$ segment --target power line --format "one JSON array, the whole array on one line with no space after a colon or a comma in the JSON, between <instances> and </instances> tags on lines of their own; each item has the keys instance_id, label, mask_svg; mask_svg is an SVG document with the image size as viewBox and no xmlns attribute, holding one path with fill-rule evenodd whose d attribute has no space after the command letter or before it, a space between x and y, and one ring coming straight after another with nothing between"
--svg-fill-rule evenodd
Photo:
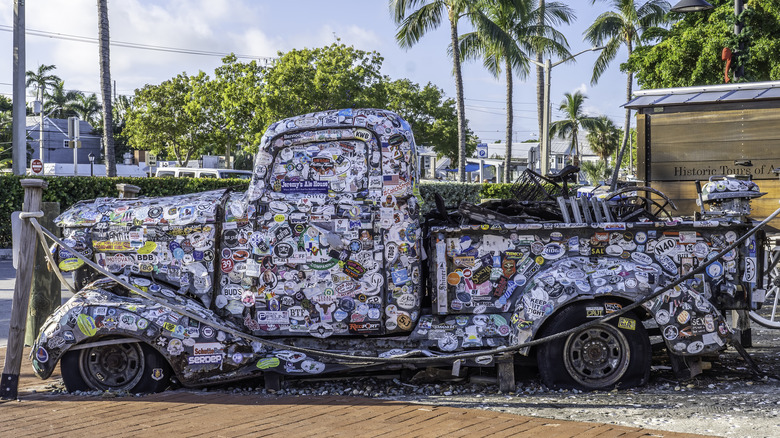
<instances>
[{"instance_id":1,"label":"power line","mask_svg":"<svg viewBox=\"0 0 780 438\"><path fill-rule=\"evenodd\" d=\"M195 55L224 57L230 55L231 53L189 49L152 45L111 40L110 46L165 52ZM50 32L26 28L26 34L29 35L79 42L97 44L98 38L87 37L76 35ZM237 54L233 54L236 58L261 60L267 63L277 59L273 57ZM0 25L0 31L12 32L14 27L7 25Z\"/></svg>"},{"instance_id":2,"label":"power line","mask_svg":"<svg viewBox=\"0 0 780 438\"><path fill-rule=\"evenodd\" d=\"M500 103L505 103L505 99L504 101L496 100L487 100L481 99L465 98L465 100L477 101L479 102ZM513 105L537 105L537 103L535 102L516 102L512 101Z\"/></svg>"}]
</instances>

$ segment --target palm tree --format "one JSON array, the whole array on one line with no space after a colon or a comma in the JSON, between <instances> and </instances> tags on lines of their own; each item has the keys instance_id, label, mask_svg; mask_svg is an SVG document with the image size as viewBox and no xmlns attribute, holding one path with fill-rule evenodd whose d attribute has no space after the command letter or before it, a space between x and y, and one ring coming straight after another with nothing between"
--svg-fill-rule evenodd
<instances>
[{"instance_id":1,"label":"palm tree","mask_svg":"<svg viewBox=\"0 0 780 438\"><path fill-rule=\"evenodd\" d=\"M594 22L585 32L585 38L594 45L606 46L600 54L594 66L591 83L595 84L609 65L615 58L620 48L625 45L629 58L633 52L634 45L641 45L646 39L643 34L654 35L655 27L666 22L666 15L670 7L669 3L664 0L648 0L639 6L634 0L611 0L613 11L606 12L598 16ZM621 148L616 162L620 164L629 141L630 123L630 109L626 108L625 115L624 134ZM630 100L632 92L633 72L628 71L627 75L626 96L626 101ZM616 164L613 177L612 188L616 187L618 173L620 166ZM591 0L592 5L597 0Z\"/></svg>"},{"instance_id":2,"label":"palm tree","mask_svg":"<svg viewBox=\"0 0 780 438\"><path fill-rule=\"evenodd\" d=\"M588 161L583 161L580 166L588 182L593 186L597 186L609 178L611 169L608 166L606 161L601 160L596 162Z\"/></svg>"},{"instance_id":3,"label":"palm tree","mask_svg":"<svg viewBox=\"0 0 780 438\"><path fill-rule=\"evenodd\" d=\"M571 136L570 147L568 153L573 157L572 161L574 165L578 165L579 161L579 153L578 136L580 128L591 129L595 122L595 118L587 116L583 113L583 105L586 98L579 90L573 94L569 93L565 93L565 100L560 104L559 109L565 113L566 118L552 123L550 127L550 136L558 135L559 138L564 139Z\"/></svg>"},{"instance_id":4,"label":"palm tree","mask_svg":"<svg viewBox=\"0 0 780 438\"><path fill-rule=\"evenodd\" d=\"M110 177L116 176L116 168L115 149L113 133L113 116L111 96L110 58L109 41L109 26L107 0L98 0L97 5L99 18L98 23L100 67L101 97L103 104L102 108L103 126L103 135L105 151L106 175Z\"/></svg>"},{"instance_id":5,"label":"palm tree","mask_svg":"<svg viewBox=\"0 0 780 438\"><path fill-rule=\"evenodd\" d=\"M49 73L57 67L54 65L48 65L40 64L37 72L29 70L26 73L26 87L32 86L41 105L40 121L39 128L39 158L44 161L44 123L43 119L45 114L44 109L44 102L47 87L52 87L61 80L58 76Z\"/></svg>"},{"instance_id":6,"label":"palm tree","mask_svg":"<svg viewBox=\"0 0 780 438\"><path fill-rule=\"evenodd\" d=\"M101 110L101 106L97 99L96 94L86 95L80 92L71 106L72 110L78 115L80 119L88 122L92 125Z\"/></svg>"},{"instance_id":7,"label":"palm tree","mask_svg":"<svg viewBox=\"0 0 780 438\"><path fill-rule=\"evenodd\" d=\"M27 77L26 82L27 87L33 86L34 90L36 94L36 98L40 101L43 109L44 102L43 101L46 96L46 89L54 87L61 79L56 75L49 73L57 67L54 65L47 65L41 64L38 68L37 72L30 70L25 73Z\"/></svg>"},{"instance_id":8,"label":"palm tree","mask_svg":"<svg viewBox=\"0 0 780 438\"><path fill-rule=\"evenodd\" d=\"M458 118L458 138L459 152L458 177L461 182L465 182L466 138L466 123L463 93L463 83L461 67L461 59L458 41L458 23L461 18L467 17L474 23L488 32L496 34L501 31L484 16L483 9L487 4L485 0L390 0L390 7L394 20L398 26L396 40L402 48L409 48L416 43L430 30L438 28L445 13L450 25L451 50L453 59L453 70L455 78L456 92L456 106ZM495 2L511 2L514 0L491 0Z\"/></svg>"},{"instance_id":9,"label":"palm tree","mask_svg":"<svg viewBox=\"0 0 780 438\"><path fill-rule=\"evenodd\" d=\"M617 150L619 146L621 131L615 126L613 121L606 116L599 116L594 122L588 132L587 137L590 147L599 157L601 161L607 163L609 159Z\"/></svg>"},{"instance_id":10,"label":"palm tree","mask_svg":"<svg viewBox=\"0 0 780 438\"><path fill-rule=\"evenodd\" d=\"M52 88L51 92L47 94L47 101L43 107L44 113L53 116L54 118L63 119L75 114L73 106L81 94L79 91L67 90L64 89L64 81L59 80Z\"/></svg>"},{"instance_id":11,"label":"palm tree","mask_svg":"<svg viewBox=\"0 0 780 438\"><path fill-rule=\"evenodd\" d=\"M496 34L477 26L476 31L463 35L460 39L462 60L482 57L484 66L494 77L498 78L503 67L507 85L506 92L506 136L504 166L504 182L510 182L511 171L513 120L513 70L522 79L529 73L528 62L531 53L537 51L553 51L562 56L568 55L567 42L562 33L544 23L549 20L541 19L537 16L547 13L554 21L567 21L568 7L556 3L545 9L534 8L536 0L523 0L512 4L491 4L485 11L486 18L499 27L503 32Z\"/></svg>"}]
</instances>

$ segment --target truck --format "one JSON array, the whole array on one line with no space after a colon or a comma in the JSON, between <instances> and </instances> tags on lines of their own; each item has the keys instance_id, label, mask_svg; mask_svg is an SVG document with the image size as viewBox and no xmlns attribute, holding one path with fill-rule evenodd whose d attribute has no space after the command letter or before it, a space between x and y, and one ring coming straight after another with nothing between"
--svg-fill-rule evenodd
<instances>
[{"instance_id":1,"label":"truck","mask_svg":"<svg viewBox=\"0 0 780 438\"><path fill-rule=\"evenodd\" d=\"M514 361L535 356L542 381L550 387L591 390L642 385L648 381L651 363L651 333L659 334L672 357L694 359L725 349L733 333L722 312L728 309L749 309L761 302L763 234L751 231L748 200L762 194L750 179L727 177L711 179L699 192L708 209L690 218L674 217L669 199L651 188L627 187L603 197L571 198L567 184L572 168L550 178L527 169L513 187L514 199L460 205L455 212L437 197L433 211L422 218L416 147L411 127L398 114L382 109L341 109L296 116L272 124L263 135L247 190L228 189L160 198L101 198L77 203L57 218L64 237L57 240L57 268L74 272L76 294L46 320L31 351L34 373L46 380L59 362L67 390L163 391L172 381L189 388L258 377L272 383L286 376L309 376L393 368L408 370L447 366L455 376L486 366L511 371Z\"/></svg>"}]
</instances>

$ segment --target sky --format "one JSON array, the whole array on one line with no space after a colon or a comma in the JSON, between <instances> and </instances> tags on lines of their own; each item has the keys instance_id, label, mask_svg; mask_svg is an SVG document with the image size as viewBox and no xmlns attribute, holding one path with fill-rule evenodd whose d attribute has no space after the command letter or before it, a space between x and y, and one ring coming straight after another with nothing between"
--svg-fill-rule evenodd
<instances>
[{"instance_id":1,"label":"sky","mask_svg":"<svg viewBox=\"0 0 780 438\"><path fill-rule=\"evenodd\" d=\"M330 45L338 39L361 50L379 52L384 58L382 73L393 80L407 78L422 85L430 82L443 89L448 97L455 97L452 62L448 56L449 28L446 20L410 49L400 49L395 40L396 29L386 0L170 0L164 1L123 0L108 2L111 43L129 43L158 49L142 49L115 45L111 46L111 72L118 94L129 95L146 84L158 84L183 72L191 75L203 71L212 76L222 57L230 52L259 59L272 58L292 49L312 48ZM66 89L99 94L99 77L97 31L97 9L95 0L34 0L25 2L26 36L26 70L36 70L40 64L56 64L54 73L64 80ZM552 69L551 92L554 121L560 113L557 109L566 92L582 91L586 95L585 112L591 115L607 115L619 126L623 126L626 78L618 69L627 56L624 48L596 85L590 83L596 52L588 52L577 57L576 61L562 64ZM490 143L505 138L505 81L493 78L478 62L468 62L463 66L466 112L470 127L481 141ZM536 108L536 76L533 70L528 78L514 81L514 136L516 140L536 139L538 135ZM573 23L558 28L568 39L571 54L590 48L590 44L583 40L583 33L598 15L608 10L608 2L597 0L593 6L590 0L569 0L578 18ZM4 0L0 5L0 60L0 93L10 98L12 92L13 0ZM171 48L186 52L199 51L211 54L174 53L159 48ZM463 22L459 31L466 32L470 28ZM28 102L34 100L28 91Z\"/></svg>"}]
</instances>

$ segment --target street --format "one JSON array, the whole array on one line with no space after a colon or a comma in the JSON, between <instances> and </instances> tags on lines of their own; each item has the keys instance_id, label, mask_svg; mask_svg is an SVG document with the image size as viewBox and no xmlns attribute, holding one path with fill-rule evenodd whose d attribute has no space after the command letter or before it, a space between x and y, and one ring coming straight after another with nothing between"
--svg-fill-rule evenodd
<instances>
[{"instance_id":1,"label":"street","mask_svg":"<svg viewBox=\"0 0 780 438\"><path fill-rule=\"evenodd\" d=\"M0 347L6 347L10 326L11 308L14 290L16 271L13 267L12 261L10 259L6 260L0 260ZM73 295L64 286L61 291L63 303ZM68 275L65 279L69 279Z\"/></svg>"}]
</instances>

